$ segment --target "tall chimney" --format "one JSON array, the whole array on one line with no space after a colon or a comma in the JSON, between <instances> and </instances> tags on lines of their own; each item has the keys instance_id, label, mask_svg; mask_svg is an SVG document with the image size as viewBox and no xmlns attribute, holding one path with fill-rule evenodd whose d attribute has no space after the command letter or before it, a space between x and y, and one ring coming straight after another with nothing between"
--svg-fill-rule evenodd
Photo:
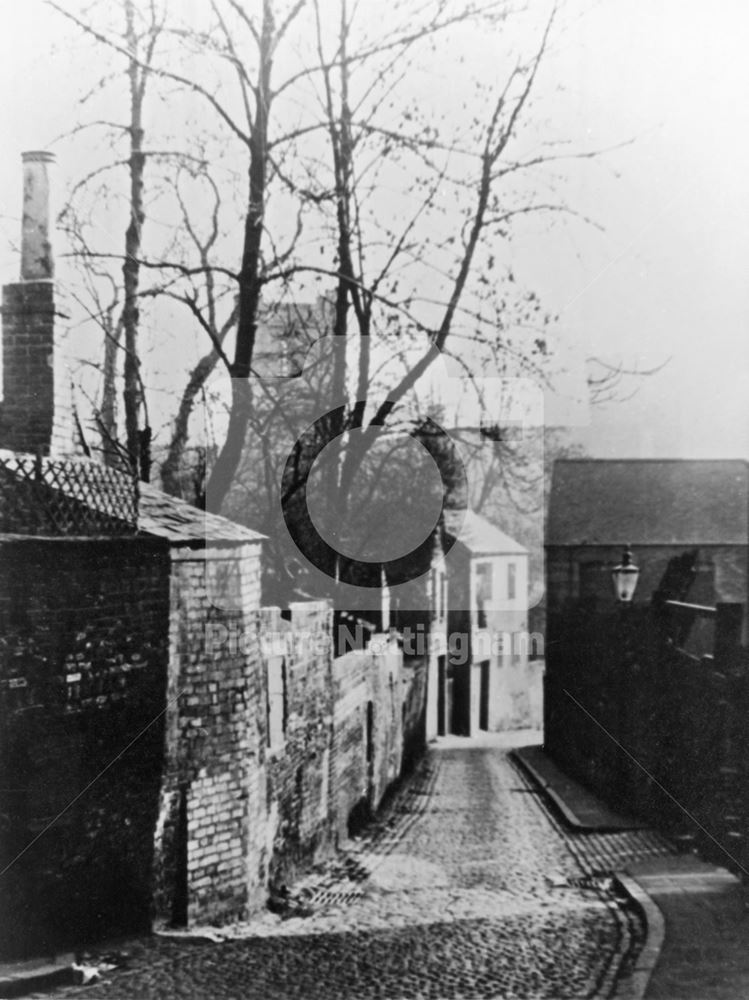
<instances>
[{"instance_id":1,"label":"tall chimney","mask_svg":"<svg viewBox=\"0 0 749 1000\"><path fill-rule=\"evenodd\" d=\"M23 152L23 201L21 261L21 281L3 286L2 305L3 333L3 397L0 409L0 448L48 456L59 456L72 453L74 440L69 388L62 365L55 327L55 295L51 234L49 170L55 156L47 151Z\"/></svg>"},{"instance_id":2,"label":"tall chimney","mask_svg":"<svg viewBox=\"0 0 749 1000\"><path fill-rule=\"evenodd\" d=\"M54 154L46 151L30 151L22 153L23 173L23 199L21 269L21 280L28 281L52 280L54 276L54 267L50 235L50 202L49 165L54 163Z\"/></svg>"}]
</instances>

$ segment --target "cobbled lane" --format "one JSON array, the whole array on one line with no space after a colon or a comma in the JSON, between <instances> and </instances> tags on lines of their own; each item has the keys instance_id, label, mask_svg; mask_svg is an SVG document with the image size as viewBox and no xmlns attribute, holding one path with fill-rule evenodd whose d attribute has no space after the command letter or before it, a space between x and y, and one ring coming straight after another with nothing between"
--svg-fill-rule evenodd
<instances>
[{"instance_id":1,"label":"cobbled lane","mask_svg":"<svg viewBox=\"0 0 749 1000\"><path fill-rule=\"evenodd\" d=\"M307 881L297 898L306 901L306 915L282 919L271 914L227 933L235 936L217 943L153 937L132 945L127 967L108 974L105 982L63 991L65 996L150 1000L177 998L237 998L326 1000L504 998L573 998L610 996L619 970L636 945L640 927L605 879L590 879L591 869L578 842L561 828L504 748L450 740L433 747L420 770L395 799L384 819L337 865Z\"/></svg>"}]
</instances>

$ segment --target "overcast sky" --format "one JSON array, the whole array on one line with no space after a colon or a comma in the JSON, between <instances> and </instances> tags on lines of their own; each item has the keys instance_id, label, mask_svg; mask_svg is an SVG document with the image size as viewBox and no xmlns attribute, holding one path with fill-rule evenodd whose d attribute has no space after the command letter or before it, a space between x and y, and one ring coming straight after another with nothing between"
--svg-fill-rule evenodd
<instances>
[{"instance_id":1,"label":"overcast sky","mask_svg":"<svg viewBox=\"0 0 749 1000\"><path fill-rule=\"evenodd\" d=\"M548 306L560 314L561 338L574 365L590 353L629 365L656 365L671 358L661 372L645 380L633 400L594 412L591 426L580 433L592 455L749 457L749 358L747 274L749 267L749 141L747 137L749 98L749 9L739 0L575 0L568 4L564 29L543 69L545 127L552 136L573 138L579 148L604 148L633 140L582 169L578 161L559 167L575 208L601 225L603 231L581 222L549 230L540 224L528 227L514 247ZM74 103L80 81L72 78L70 53L76 34L38 0L6 7L0 45L1 128L4 139L0 161L0 227L3 231L2 281L14 280L16 264L5 249L18 228L21 150L44 147L75 120ZM72 177L82 166L68 158L58 169ZM566 408L547 403L550 419L556 421Z\"/></svg>"}]
</instances>

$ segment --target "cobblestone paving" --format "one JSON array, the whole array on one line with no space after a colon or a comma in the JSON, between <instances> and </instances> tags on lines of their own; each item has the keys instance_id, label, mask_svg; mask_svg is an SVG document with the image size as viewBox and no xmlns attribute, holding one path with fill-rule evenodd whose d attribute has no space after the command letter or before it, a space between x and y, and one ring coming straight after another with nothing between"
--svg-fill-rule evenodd
<instances>
[{"instance_id":1,"label":"cobblestone paving","mask_svg":"<svg viewBox=\"0 0 749 1000\"><path fill-rule=\"evenodd\" d=\"M582 841L562 830L504 750L489 746L448 746L433 749L417 776L395 800L387 816L337 864L299 887L296 895L308 915L283 919L271 914L231 931L223 942L201 942L155 937L134 944L127 967L110 974L106 981L86 988L65 990L65 996L150 1000L176 998L235 998L329 1000L507 998L574 998L610 996L618 972L636 945L641 930L635 917L616 897L609 880L590 878L595 868L605 869L640 851L646 854L668 849L649 834L597 837L590 859Z\"/></svg>"}]
</instances>

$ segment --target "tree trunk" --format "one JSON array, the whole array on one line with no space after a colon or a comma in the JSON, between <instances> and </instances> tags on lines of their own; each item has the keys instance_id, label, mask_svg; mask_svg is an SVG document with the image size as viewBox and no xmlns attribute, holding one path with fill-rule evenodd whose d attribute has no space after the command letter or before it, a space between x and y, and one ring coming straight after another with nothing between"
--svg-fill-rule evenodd
<instances>
[{"instance_id":1,"label":"tree trunk","mask_svg":"<svg viewBox=\"0 0 749 1000\"><path fill-rule=\"evenodd\" d=\"M249 201L245 222L242 264L239 276L239 312L234 360L231 367L232 387L231 413L226 439L210 475L206 490L206 508L212 512L219 512L233 483L241 462L251 414L251 392L249 380L256 335L261 288L261 258L268 161L268 128L270 105L270 85L274 39L274 20L271 0L264 0L262 29L259 48L260 62L256 92L256 109L249 142Z\"/></svg>"},{"instance_id":2,"label":"tree trunk","mask_svg":"<svg viewBox=\"0 0 749 1000\"><path fill-rule=\"evenodd\" d=\"M180 401L166 458L161 467L162 486L169 493L176 496L183 496L183 490L180 478L180 471L188 438L189 421L193 410L196 398L203 388L207 380L214 370L219 359L219 353L214 349L202 357L192 371Z\"/></svg>"},{"instance_id":3,"label":"tree trunk","mask_svg":"<svg viewBox=\"0 0 749 1000\"><path fill-rule=\"evenodd\" d=\"M142 397L138 343L139 314L138 299L142 229L145 218L143 197L145 158L143 150L143 137L142 114L145 78L139 70L134 22L134 10L132 0L125 0L128 48L132 56L129 66L131 109L129 133L130 137L130 219L125 238L125 260L123 265L124 299L122 318L125 351L124 368L124 399L126 446L132 470L142 478L147 475L149 463L148 455L143 456L143 439L139 426Z\"/></svg>"},{"instance_id":4,"label":"tree trunk","mask_svg":"<svg viewBox=\"0 0 749 1000\"><path fill-rule=\"evenodd\" d=\"M118 436L117 417L117 368L118 356L122 335L122 324L113 325L108 316L106 324L103 365L102 402L99 417L103 459L105 464L111 466L119 466L121 462L121 455L117 447Z\"/></svg>"}]
</instances>

